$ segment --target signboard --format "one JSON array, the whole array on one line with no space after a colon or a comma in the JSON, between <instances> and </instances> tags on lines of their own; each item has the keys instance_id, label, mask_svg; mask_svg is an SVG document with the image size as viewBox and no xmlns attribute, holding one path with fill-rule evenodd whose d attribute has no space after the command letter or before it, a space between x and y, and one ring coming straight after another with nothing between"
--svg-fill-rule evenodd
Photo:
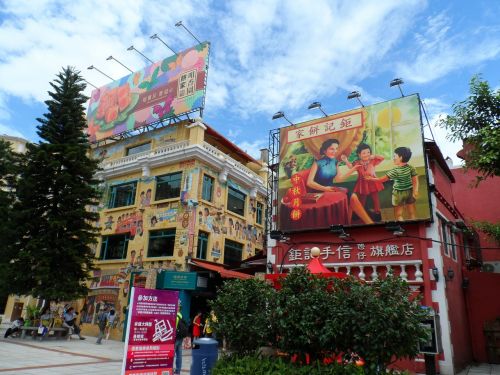
<instances>
[{"instance_id":1,"label":"signboard","mask_svg":"<svg viewBox=\"0 0 500 375\"><path fill-rule=\"evenodd\" d=\"M419 343L419 352L425 354L430 354L434 355L439 354L440 350L440 346L439 338L440 340L439 324L437 323L438 315L434 315L429 319L425 320L421 322L421 325L428 329L430 333L428 339L425 343Z\"/></svg>"},{"instance_id":2,"label":"signboard","mask_svg":"<svg viewBox=\"0 0 500 375\"><path fill-rule=\"evenodd\" d=\"M157 288L164 289L187 290L195 290L197 286L197 272L184 272L166 271L162 271L158 277L157 284Z\"/></svg>"},{"instance_id":3,"label":"signboard","mask_svg":"<svg viewBox=\"0 0 500 375\"><path fill-rule=\"evenodd\" d=\"M169 118L194 111L203 108L204 102L209 53L209 43L205 42L160 61L93 91L90 98L87 116L89 141L94 142L149 125L160 120Z\"/></svg>"},{"instance_id":4,"label":"signboard","mask_svg":"<svg viewBox=\"0 0 500 375\"><path fill-rule=\"evenodd\" d=\"M332 225L366 225L394 221L430 220L431 216L421 124L421 117L418 95L413 95L286 127L280 129L280 156L278 189L279 211L279 229L285 232L328 228Z\"/></svg>"},{"instance_id":5,"label":"signboard","mask_svg":"<svg viewBox=\"0 0 500 375\"><path fill-rule=\"evenodd\" d=\"M157 375L172 374L174 355L176 318L178 299L178 292L139 288L133 287L131 293L128 320L124 351L124 360L122 366L122 375L151 374Z\"/></svg>"},{"instance_id":6,"label":"signboard","mask_svg":"<svg viewBox=\"0 0 500 375\"><path fill-rule=\"evenodd\" d=\"M284 254L276 254L278 259L282 259L283 265L302 264L307 263L312 259L311 252L311 247L318 246L320 249L320 253L319 258L323 264L335 264L344 263L346 266L353 262L357 264L379 262L386 263L411 260L420 259L421 255L420 246L416 240L406 239L393 239L395 240L377 243L352 243L325 245L294 245ZM283 253L283 249L279 248Z\"/></svg>"}]
</instances>

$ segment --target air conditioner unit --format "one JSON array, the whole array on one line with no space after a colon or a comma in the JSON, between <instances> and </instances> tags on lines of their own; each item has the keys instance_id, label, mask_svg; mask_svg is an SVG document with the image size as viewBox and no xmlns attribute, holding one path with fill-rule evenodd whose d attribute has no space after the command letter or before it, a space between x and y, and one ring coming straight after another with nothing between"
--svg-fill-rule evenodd
<instances>
[{"instance_id":1,"label":"air conditioner unit","mask_svg":"<svg viewBox=\"0 0 500 375\"><path fill-rule=\"evenodd\" d=\"M483 264L481 270L484 272L500 273L500 262L483 262Z\"/></svg>"}]
</instances>

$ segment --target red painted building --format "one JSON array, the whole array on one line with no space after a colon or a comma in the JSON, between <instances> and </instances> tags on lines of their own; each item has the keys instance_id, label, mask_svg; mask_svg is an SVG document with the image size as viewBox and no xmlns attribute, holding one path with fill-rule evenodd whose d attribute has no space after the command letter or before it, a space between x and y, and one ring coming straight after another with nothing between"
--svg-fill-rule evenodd
<instances>
[{"instance_id":1,"label":"red painted building","mask_svg":"<svg viewBox=\"0 0 500 375\"><path fill-rule=\"evenodd\" d=\"M500 282L500 247L493 239L480 231L477 230L480 250L476 255L482 273L475 270L464 270L464 276L467 281L467 287L464 291L468 310L469 324L473 359L478 362L500 363L500 324L496 323L496 333L494 321L500 318L500 300L499 296ZM483 221L494 223L500 223L500 206L497 202L500 192L500 177L487 178L476 187L476 171L467 171L462 168L455 168L451 170L455 179L453 186L453 194L456 205L468 223ZM476 259L472 259L473 264Z\"/></svg>"},{"instance_id":2,"label":"red painted building","mask_svg":"<svg viewBox=\"0 0 500 375\"><path fill-rule=\"evenodd\" d=\"M488 278L485 282L479 268L482 255L474 232L470 230L470 219L479 218L498 220L498 211L490 217L491 207L498 210L498 205L491 201L492 197L499 196L497 187L487 184L481 209L484 213L475 215L478 205L474 200L477 192L466 193L466 178L448 166L435 142L428 140L425 144L425 153L431 211L431 220L399 223L402 231L385 225L351 226L333 230L298 231L281 234L283 241L269 240L268 260L273 264L274 273L287 272L290 268L310 263L310 249L315 246L321 249L320 259L331 272L344 272L368 281L385 276L389 270L405 279L416 293L422 294L422 304L433 308L438 315L440 350L436 357L436 368L440 374L455 374L474 360L487 361L484 335L481 330L485 320L500 314L500 299L497 292L500 278ZM424 358L423 354L411 362L403 362L398 365L414 372L425 373ZM479 311L474 305L484 305L487 294L496 298L490 298L486 307ZM278 229L276 215L273 215L274 228ZM273 209L276 214L277 201L273 200Z\"/></svg>"}]
</instances>

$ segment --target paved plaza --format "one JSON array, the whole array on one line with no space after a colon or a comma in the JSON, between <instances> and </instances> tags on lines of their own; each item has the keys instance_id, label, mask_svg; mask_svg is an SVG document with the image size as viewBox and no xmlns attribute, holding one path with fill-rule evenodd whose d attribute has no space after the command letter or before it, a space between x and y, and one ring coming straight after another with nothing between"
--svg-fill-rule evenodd
<instances>
[{"instance_id":1,"label":"paved plaza","mask_svg":"<svg viewBox=\"0 0 500 375\"><path fill-rule=\"evenodd\" d=\"M81 374L104 375L119 375L121 371L124 343L117 341L103 341L102 345L95 345L96 337L87 337L87 340L56 340L36 341L29 339L0 339L0 375L8 375L12 374L23 375L77 375ZM479 364L462 371L459 375L500 375L500 365L484 364ZM191 365L191 350L183 350L183 363L182 374L189 374Z\"/></svg>"},{"instance_id":2,"label":"paved plaza","mask_svg":"<svg viewBox=\"0 0 500 375\"><path fill-rule=\"evenodd\" d=\"M16 338L0 339L0 375L7 375L14 374L21 375L69 375L91 374L100 375L119 375L121 370L124 346L122 342L109 340L100 345L95 345L96 337L87 337L87 340L46 340L41 342L28 339L23 340ZM183 350L183 365L182 374L189 374L191 365L191 350Z\"/></svg>"}]
</instances>

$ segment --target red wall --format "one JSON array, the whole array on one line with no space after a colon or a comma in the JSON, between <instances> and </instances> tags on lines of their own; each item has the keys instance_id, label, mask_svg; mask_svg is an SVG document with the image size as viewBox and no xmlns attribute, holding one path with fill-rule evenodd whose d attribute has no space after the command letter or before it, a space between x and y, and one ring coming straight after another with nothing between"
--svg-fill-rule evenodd
<instances>
[{"instance_id":1,"label":"red wall","mask_svg":"<svg viewBox=\"0 0 500 375\"><path fill-rule=\"evenodd\" d=\"M467 300L469 318L474 360L478 362L488 362L486 347L485 337L483 332L484 322L494 320L500 316L500 274L496 273L488 273L469 271L464 271L464 277L469 278L469 287L465 289L465 293Z\"/></svg>"},{"instance_id":2,"label":"red wall","mask_svg":"<svg viewBox=\"0 0 500 375\"><path fill-rule=\"evenodd\" d=\"M456 181L453 185L454 196L456 201L455 203L457 207L469 223L472 221L487 221L495 223L500 222L500 204L498 204L498 197L500 197L500 177L489 178L480 183L478 187L471 186L475 181L476 171L466 171L462 168L451 169ZM483 261L500 261L500 250L482 250ZM480 241L481 247L499 247L496 243L482 233L480 233Z\"/></svg>"},{"instance_id":3,"label":"red wall","mask_svg":"<svg viewBox=\"0 0 500 375\"><path fill-rule=\"evenodd\" d=\"M464 251L462 246L462 236L458 233L454 235L457 246L456 249L457 260L453 259L451 255L451 249L447 256L444 251L444 245L441 243L440 250L443 261L443 268L439 270L440 278L439 282L445 283L445 291L446 295L450 328L451 340L453 348L453 360L455 369L458 371L464 368L472 359L472 352L469 328L469 322L466 302L462 286L463 275L462 271L464 262ZM440 213L447 221L454 222L460 217L456 209L455 201L456 195L453 189L455 184L451 182L449 177L436 162L431 162L431 169L433 173L436 192L440 194L442 198L436 197L437 208ZM448 270L453 271L454 275L453 279L448 279ZM443 237L438 240L443 241ZM439 225L438 221L435 225Z\"/></svg>"}]
</instances>

